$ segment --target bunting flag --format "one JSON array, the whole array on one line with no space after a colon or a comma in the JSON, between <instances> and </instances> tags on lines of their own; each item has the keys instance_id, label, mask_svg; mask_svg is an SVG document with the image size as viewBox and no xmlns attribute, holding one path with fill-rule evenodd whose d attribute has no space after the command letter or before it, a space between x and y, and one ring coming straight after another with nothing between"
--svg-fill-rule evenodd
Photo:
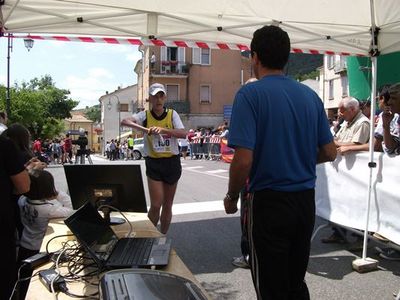
<instances>
[{"instance_id":1,"label":"bunting flag","mask_svg":"<svg viewBox=\"0 0 400 300\"><path fill-rule=\"evenodd\" d=\"M195 48L229 50L251 51L247 45L241 44L208 42L192 41L180 41L152 39L128 38L100 37L67 36L34 35L12 35L12 38L20 38L25 39L29 38L35 40L49 40L67 42L103 43L110 44L132 45L137 46L161 46L172 47ZM292 48L291 53L316 54L336 55L348 56L352 53L342 52L336 53L332 51L324 51L309 49Z\"/></svg>"}]
</instances>

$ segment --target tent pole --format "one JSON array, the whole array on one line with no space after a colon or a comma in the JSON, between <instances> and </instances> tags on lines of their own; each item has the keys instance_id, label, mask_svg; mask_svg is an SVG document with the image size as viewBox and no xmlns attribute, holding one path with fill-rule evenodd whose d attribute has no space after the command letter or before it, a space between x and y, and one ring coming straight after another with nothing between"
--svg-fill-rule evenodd
<instances>
[{"instance_id":1,"label":"tent pole","mask_svg":"<svg viewBox=\"0 0 400 300\"><path fill-rule=\"evenodd\" d=\"M367 208L365 222L365 227L363 244L363 248L362 259L365 260L367 255L367 246L370 208L372 189L372 180L373 170L376 166L376 163L374 161L374 138L375 120L376 100L375 102L376 96L377 74L377 56L371 56L372 70L371 95L371 99L370 129L369 148L369 161L368 166L370 170L369 179L367 201Z\"/></svg>"}]
</instances>

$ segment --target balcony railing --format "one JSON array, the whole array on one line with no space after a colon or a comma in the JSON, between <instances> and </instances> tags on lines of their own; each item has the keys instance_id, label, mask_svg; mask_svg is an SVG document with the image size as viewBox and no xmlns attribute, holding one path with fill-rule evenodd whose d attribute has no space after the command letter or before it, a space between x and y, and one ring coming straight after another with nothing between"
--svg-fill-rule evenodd
<instances>
[{"instance_id":1,"label":"balcony railing","mask_svg":"<svg viewBox=\"0 0 400 300\"><path fill-rule=\"evenodd\" d=\"M336 74L339 73L343 72L347 70L347 66L346 59L342 59L342 57L339 62L336 63L334 67L334 71Z\"/></svg>"},{"instance_id":2,"label":"balcony railing","mask_svg":"<svg viewBox=\"0 0 400 300\"><path fill-rule=\"evenodd\" d=\"M175 61L169 60L167 61L161 61L160 63L160 67L159 69L161 74L188 74L189 69L187 64L184 63L186 62L180 61ZM152 72L155 73L159 73L157 72Z\"/></svg>"},{"instance_id":3,"label":"balcony railing","mask_svg":"<svg viewBox=\"0 0 400 300\"><path fill-rule=\"evenodd\" d=\"M184 101L169 101L165 102L165 106L168 108L174 109L177 113L187 114L190 113L190 102L186 100Z\"/></svg>"}]
</instances>

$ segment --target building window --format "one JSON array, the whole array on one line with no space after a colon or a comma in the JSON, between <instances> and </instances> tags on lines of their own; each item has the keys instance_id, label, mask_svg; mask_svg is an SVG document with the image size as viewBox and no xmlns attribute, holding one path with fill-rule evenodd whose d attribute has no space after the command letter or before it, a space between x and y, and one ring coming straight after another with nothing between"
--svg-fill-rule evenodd
<instances>
[{"instance_id":1,"label":"building window","mask_svg":"<svg viewBox=\"0 0 400 300\"><path fill-rule=\"evenodd\" d=\"M194 48L192 50L192 60L193 64L210 65L211 63L211 53L210 49Z\"/></svg>"},{"instance_id":2,"label":"building window","mask_svg":"<svg viewBox=\"0 0 400 300\"><path fill-rule=\"evenodd\" d=\"M210 103L211 103L211 86L207 85L201 85L200 88L200 103L205 103L203 104Z\"/></svg>"},{"instance_id":3,"label":"building window","mask_svg":"<svg viewBox=\"0 0 400 300\"><path fill-rule=\"evenodd\" d=\"M329 89L328 87L329 91L329 100L333 100L334 98L334 80L329 80Z\"/></svg>"},{"instance_id":4,"label":"building window","mask_svg":"<svg viewBox=\"0 0 400 300\"><path fill-rule=\"evenodd\" d=\"M179 99L179 86L177 85L171 85L167 84L166 86L167 92L167 102L176 101L180 100Z\"/></svg>"},{"instance_id":5,"label":"building window","mask_svg":"<svg viewBox=\"0 0 400 300\"><path fill-rule=\"evenodd\" d=\"M129 110L129 104L125 104L121 103L120 106L120 112L128 112Z\"/></svg>"},{"instance_id":6,"label":"building window","mask_svg":"<svg viewBox=\"0 0 400 300\"><path fill-rule=\"evenodd\" d=\"M328 55L327 58L327 68L330 69L334 68L335 56L333 55Z\"/></svg>"},{"instance_id":7,"label":"building window","mask_svg":"<svg viewBox=\"0 0 400 300\"><path fill-rule=\"evenodd\" d=\"M346 76L341 76L341 80L342 92L342 97L344 97L348 96L348 77Z\"/></svg>"}]
</instances>

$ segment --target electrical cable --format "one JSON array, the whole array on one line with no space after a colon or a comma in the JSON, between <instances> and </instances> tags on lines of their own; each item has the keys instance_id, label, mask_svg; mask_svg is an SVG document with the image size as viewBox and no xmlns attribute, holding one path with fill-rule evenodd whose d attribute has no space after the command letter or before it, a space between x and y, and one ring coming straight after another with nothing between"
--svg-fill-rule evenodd
<instances>
[{"instance_id":1,"label":"electrical cable","mask_svg":"<svg viewBox=\"0 0 400 300\"><path fill-rule=\"evenodd\" d=\"M20 273L23 267L27 266L29 264L25 263L21 265L18 269L17 274L17 278L13 287L12 293L11 294L9 298L9 300L12 300L14 294L16 290L16 286L17 287L19 282L22 281L20 278ZM23 280L27 280L28 279L23 279Z\"/></svg>"},{"instance_id":2,"label":"electrical cable","mask_svg":"<svg viewBox=\"0 0 400 300\"><path fill-rule=\"evenodd\" d=\"M127 225L128 223L130 229L129 230L128 235L127 233L126 237L131 237L131 235L133 231L133 229L132 225L126 216L118 209L110 205L104 204L98 207L98 208L100 211L102 207L107 207L112 209L120 213L127 222ZM136 234L132 235L135 236L135 235Z\"/></svg>"}]
</instances>

